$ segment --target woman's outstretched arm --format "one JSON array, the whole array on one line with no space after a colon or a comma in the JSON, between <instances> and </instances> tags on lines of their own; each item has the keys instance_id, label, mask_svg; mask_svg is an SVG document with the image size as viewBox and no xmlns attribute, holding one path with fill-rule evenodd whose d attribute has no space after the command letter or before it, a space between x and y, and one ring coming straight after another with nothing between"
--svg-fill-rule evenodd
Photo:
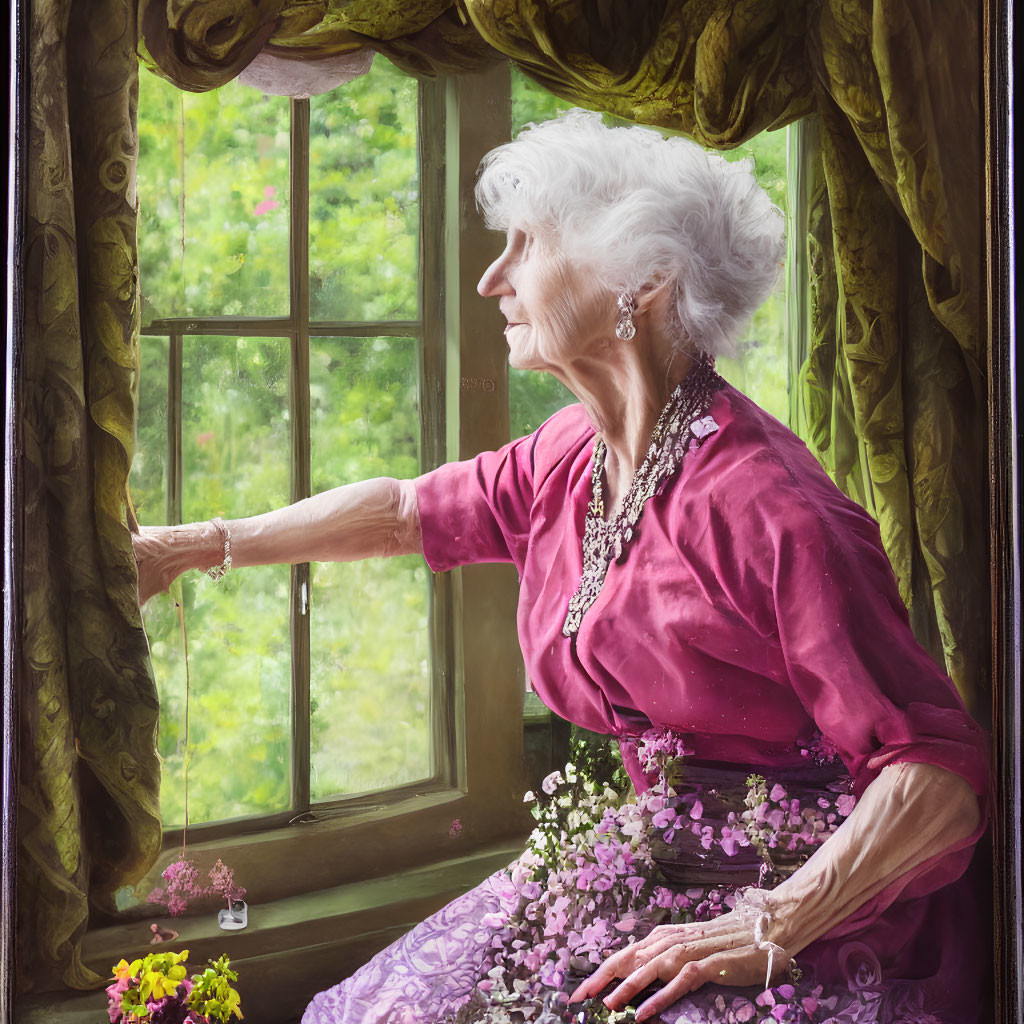
<instances>
[{"instance_id":1,"label":"woman's outstretched arm","mask_svg":"<svg viewBox=\"0 0 1024 1024\"><path fill-rule=\"evenodd\" d=\"M421 540L414 481L379 478L335 488L283 508L254 517L227 521L224 525L228 535L232 567L272 564L293 564L311 561L352 561L375 556L388 556L421 552ZM168 587L177 576L190 569L205 570L223 563L225 535L221 527L212 521L167 527L144 527L132 538L139 571L139 603Z\"/></svg>"}]
</instances>

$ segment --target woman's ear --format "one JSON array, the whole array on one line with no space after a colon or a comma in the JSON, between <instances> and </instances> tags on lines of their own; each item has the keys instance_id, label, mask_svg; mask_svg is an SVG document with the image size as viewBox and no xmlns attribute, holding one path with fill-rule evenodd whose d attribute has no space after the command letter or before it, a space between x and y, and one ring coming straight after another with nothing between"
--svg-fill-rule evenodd
<instances>
[{"instance_id":1,"label":"woman's ear","mask_svg":"<svg viewBox=\"0 0 1024 1024\"><path fill-rule=\"evenodd\" d=\"M635 306L634 316L638 317L654 313L662 317L666 314L670 301L674 298L675 282L672 278L663 281L650 283L643 285L634 296Z\"/></svg>"}]
</instances>

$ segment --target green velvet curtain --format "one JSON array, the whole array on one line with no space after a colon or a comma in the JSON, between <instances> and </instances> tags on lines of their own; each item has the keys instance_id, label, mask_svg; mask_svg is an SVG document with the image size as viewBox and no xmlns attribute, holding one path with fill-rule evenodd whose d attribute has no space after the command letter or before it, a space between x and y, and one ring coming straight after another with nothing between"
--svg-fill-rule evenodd
<instances>
[{"instance_id":1,"label":"green velvet curtain","mask_svg":"<svg viewBox=\"0 0 1024 1024\"><path fill-rule=\"evenodd\" d=\"M988 684L985 336L981 303L982 230L979 14L968 5L912 0L148 0L35 0L32 31L32 106L24 401L26 442L26 692L23 704L21 847L25 950L22 960L41 979L88 985L75 945L86 918L86 894L102 907L116 886L139 875L159 848L156 704L135 602L123 494L131 456L137 350L133 191L135 46L146 65L185 89L202 92L230 81L264 48L281 57L310 60L369 45L412 73L463 72L507 57L552 91L581 105L685 132L707 146L726 148L802 117L813 118L820 141L809 211L812 282L812 343L802 374L806 439L839 484L873 510L919 637L942 659L973 711L985 714Z\"/></svg>"},{"instance_id":2,"label":"green velvet curtain","mask_svg":"<svg viewBox=\"0 0 1024 1024\"><path fill-rule=\"evenodd\" d=\"M31 7L24 343L19 409L23 431L24 541L19 757L18 963L21 991L61 984L89 988L100 981L80 963L79 944L92 905L112 908L115 888L141 877L159 851L162 839L158 802L159 769L155 746L158 709L135 590L135 569L126 522L125 484L133 450L138 332L135 221L136 98L135 5L129 0L38 0Z\"/></svg>"}]
</instances>

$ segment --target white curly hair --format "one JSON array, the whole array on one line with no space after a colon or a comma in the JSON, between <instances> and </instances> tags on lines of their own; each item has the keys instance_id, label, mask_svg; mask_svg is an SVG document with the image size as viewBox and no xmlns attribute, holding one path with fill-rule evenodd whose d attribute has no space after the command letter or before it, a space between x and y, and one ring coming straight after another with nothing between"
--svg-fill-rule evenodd
<instances>
[{"instance_id":1,"label":"white curly hair","mask_svg":"<svg viewBox=\"0 0 1024 1024\"><path fill-rule=\"evenodd\" d=\"M549 122L529 126L515 139L484 156L476 184L476 199L489 227L496 229L520 228L556 249L563 257L591 271L611 293L636 295L643 286L675 281L669 324L681 346L713 355L730 354L752 315L775 287L785 254L784 218L753 177L750 161L729 162L688 140L640 127L606 127L597 113L574 109Z\"/></svg>"}]
</instances>

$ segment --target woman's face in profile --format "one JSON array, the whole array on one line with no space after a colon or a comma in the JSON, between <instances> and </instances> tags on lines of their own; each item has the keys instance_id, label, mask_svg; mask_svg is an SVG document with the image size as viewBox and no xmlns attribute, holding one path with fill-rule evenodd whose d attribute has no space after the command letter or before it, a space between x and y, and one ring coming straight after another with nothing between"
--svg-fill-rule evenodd
<instances>
[{"instance_id":1,"label":"woman's face in profile","mask_svg":"<svg viewBox=\"0 0 1024 1024\"><path fill-rule=\"evenodd\" d=\"M593 273L578 267L561 254L555 242L542 239L517 227L509 227L505 250L485 272L478 285L479 294L488 297L498 297L500 310L508 322L505 333L509 349L509 363L513 368L558 372L576 359L595 353L614 342L615 308L614 297L598 283Z\"/></svg>"}]
</instances>

